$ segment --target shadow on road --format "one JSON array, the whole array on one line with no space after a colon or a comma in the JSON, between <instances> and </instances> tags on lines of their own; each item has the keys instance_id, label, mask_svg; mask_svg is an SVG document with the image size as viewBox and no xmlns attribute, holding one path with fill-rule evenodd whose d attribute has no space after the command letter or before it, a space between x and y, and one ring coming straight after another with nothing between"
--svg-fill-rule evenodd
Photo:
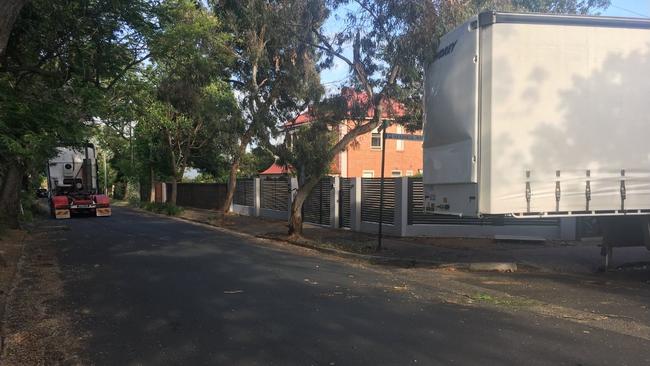
<instances>
[{"instance_id":1,"label":"shadow on road","mask_svg":"<svg viewBox=\"0 0 650 366\"><path fill-rule=\"evenodd\" d=\"M142 216L125 210L108 220L72 220L60 250L66 296L80 326L92 333L87 348L87 358L98 364L337 364L431 364L456 362L460 364L530 364L587 363L591 360L633 363L647 357L645 341L630 337L616 336L594 329L586 330L584 326L530 317L516 316L496 311L425 300L397 278L368 271L356 266L254 245L246 241L203 228L173 221ZM618 352L605 352L604 344L612 345Z\"/></svg>"}]
</instances>

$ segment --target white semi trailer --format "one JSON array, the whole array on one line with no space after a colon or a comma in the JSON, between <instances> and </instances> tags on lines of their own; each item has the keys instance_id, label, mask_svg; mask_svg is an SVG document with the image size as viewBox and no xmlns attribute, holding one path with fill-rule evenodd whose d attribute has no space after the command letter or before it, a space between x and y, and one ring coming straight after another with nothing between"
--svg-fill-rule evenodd
<instances>
[{"instance_id":1,"label":"white semi trailer","mask_svg":"<svg viewBox=\"0 0 650 366\"><path fill-rule=\"evenodd\" d=\"M474 17L442 38L434 61L427 67L425 75L424 170L425 209L436 213L458 215L510 215L515 217L582 216L623 217L620 226L616 218L605 221L604 227L621 227L628 221L640 224L636 239L648 243L646 215L650 214L650 19L487 12Z\"/></svg>"}]
</instances>

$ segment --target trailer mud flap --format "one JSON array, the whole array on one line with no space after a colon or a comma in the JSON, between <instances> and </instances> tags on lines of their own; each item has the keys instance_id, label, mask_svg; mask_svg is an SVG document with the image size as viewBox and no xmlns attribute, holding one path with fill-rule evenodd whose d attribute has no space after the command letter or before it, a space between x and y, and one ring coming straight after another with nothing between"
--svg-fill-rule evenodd
<instances>
[{"instance_id":1,"label":"trailer mud flap","mask_svg":"<svg viewBox=\"0 0 650 366\"><path fill-rule=\"evenodd\" d=\"M70 210L68 209L55 209L54 211L54 215L56 219L68 219L71 217L70 214Z\"/></svg>"},{"instance_id":2,"label":"trailer mud flap","mask_svg":"<svg viewBox=\"0 0 650 366\"><path fill-rule=\"evenodd\" d=\"M99 217L107 217L112 215L112 211L111 208L96 208L96 216Z\"/></svg>"}]
</instances>

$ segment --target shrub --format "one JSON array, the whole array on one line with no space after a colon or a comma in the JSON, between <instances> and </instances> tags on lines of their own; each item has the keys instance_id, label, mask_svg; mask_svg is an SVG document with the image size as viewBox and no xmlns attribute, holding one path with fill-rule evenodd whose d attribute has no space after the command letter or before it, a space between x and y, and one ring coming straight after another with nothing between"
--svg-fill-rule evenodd
<instances>
[{"instance_id":1,"label":"shrub","mask_svg":"<svg viewBox=\"0 0 650 366\"><path fill-rule=\"evenodd\" d=\"M183 212L183 210L181 207L168 203L146 202L142 202L140 207L148 211L149 211L161 214L165 214L171 216L177 216Z\"/></svg>"}]
</instances>

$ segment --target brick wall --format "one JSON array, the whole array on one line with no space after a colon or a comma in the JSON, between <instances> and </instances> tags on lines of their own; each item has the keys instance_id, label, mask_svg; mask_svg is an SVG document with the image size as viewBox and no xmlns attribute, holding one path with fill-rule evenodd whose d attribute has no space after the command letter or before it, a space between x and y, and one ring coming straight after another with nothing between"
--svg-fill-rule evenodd
<instances>
[{"instance_id":1,"label":"brick wall","mask_svg":"<svg viewBox=\"0 0 650 366\"><path fill-rule=\"evenodd\" d=\"M357 138L356 143L352 143L348 148L346 152L339 154L337 165L346 164L347 169L341 168L342 176L347 177L362 177L364 171L373 171L375 177L379 177L381 170L381 148L371 148L371 132ZM418 141L410 141L386 140L386 144L385 176L390 177L392 171L399 171L402 176L406 176L408 172L412 172L414 176L423 169L422 142ZM393 125L388 128L387 132L392 133L405 133L397 130L401 127ZM397 148L398 143L403 143L403 150L398 152ZM347 158L342 157L343 153L347 155Z\"/></svg>"}]
</instances>

